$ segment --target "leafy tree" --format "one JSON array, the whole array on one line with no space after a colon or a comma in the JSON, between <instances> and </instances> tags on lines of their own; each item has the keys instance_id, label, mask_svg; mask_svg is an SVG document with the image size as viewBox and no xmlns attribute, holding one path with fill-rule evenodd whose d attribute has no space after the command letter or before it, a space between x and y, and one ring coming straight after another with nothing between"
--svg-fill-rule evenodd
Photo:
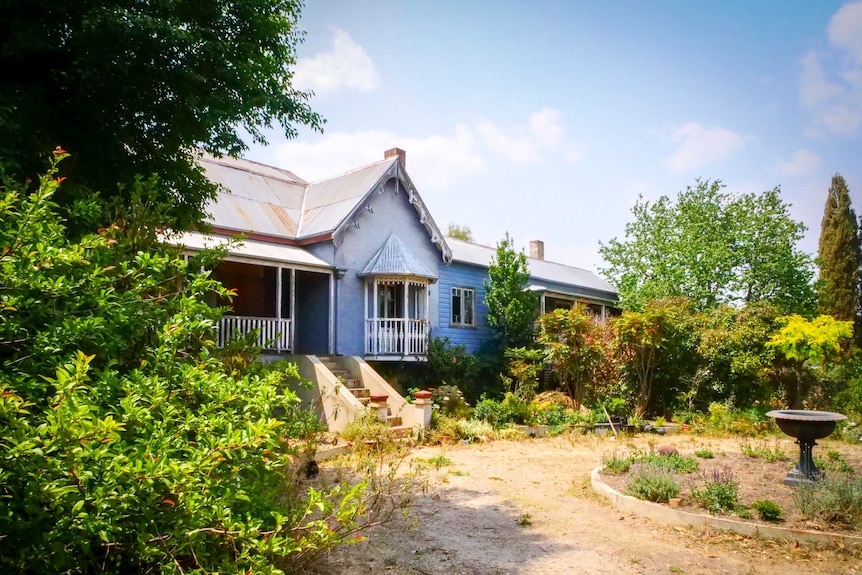
<instances>
[{"instance_id":1,"label":"leafy tree","mask_svg":"<svg viewBox=\"0 0 862 575\"><path fill-rule=\"evenodd\" d=\"M649 406L652 394L658 356L666 342L667 323L665 314L663 309L647 308L640 312L626 311L612 321L616 335L615 347L624 369L634 380L636 386L635 407L637 413L644 414Z\"/></svg>"},{"instance_id":2,"label":"leafy tree","mask_svg":"<svg viewBox=\"0 0 862 575\"><path fill-rule=\"evenodd\" d=\"M819 276L817 286L820 312L842 321L856 321L860 303L859 290L860 275L859 270L862 260L859 243L858 226L855 213L851 206L850 195L843 177L837 174L833 178L828 193L822 221L818 250Z\"/></svg>"},{"instance_id":3,"label":"leafy tree","mask_svg":"<svg viewBox=\"0 0 862 575\"><path fill-rule=\"evenodd\" d=\"M446 235L453 238L469 242L473 242L474 240L472 232L469 227L460 225L453 223L449 223Z\"/></svg>"},{"instance_id":4,"label":"leafy tree","mask_svg":"<svg viewBox=\"0 0 862 575\"><path fill-rule=\"evenodd\" d=\"M614 238L599 248L609 266L601 271L619 289L622 305L629 309L639 309L649 300L667 296L681 296L691 299L699 311L723 304L745 304L758 301L770 301L784 312L808 310L814 295L810 283L812 274L810 257L795 247L805 229L803 224L792 220L778 188L759 194L731 195L723 191L721 181L700 181L678 194L675 201L664 195L653 203L641 198L632 209L635 219L626 226L626 239L621 241Z\"/></svg>"},{"instance_id":5,"label":"leafy tree","mask_svg":"<svg viewBox=\"0 0 862 575\"><path fill-rule=\"evenodd\" d=\"M594 381L601 364L605 361L602 328L594 319L588 309L584 306L578 304L568 310L558 309L540 318L537 341L543 348L544 359L551 367L578 407L582 404L586 385Z\"/></svg>"},{"instance_id":6,"label":"leafy tree","mask_svg":"<svg viewBox=\"0 0 862 575\"><path fill-rule=\"evenodd\" d=\"M767 345L776 327L777 312L770 304L761 302L739 309L729 306L720 306L702 314L698 351L702 359L701 377L696 378L700 388L691 391L700 396L700 404L705 406L712 402L720 402L742 407L751 405L758 400L765 400L769 388L765 385L775 360L775 350Z\"/></svg>"},{"instance_id":7,"label":"leafy tree","mask_svg":"<svg viewBox=\"0 0 862 575\"><path fill-rule=\"evenodd\" d=\"M159 174L162 180L161 199L172 205L173 225L186 226L202 220L204 202L216 191L195 161L199 152L236 155L247 148L241 137L245 131L255 142L265 142L264 130L279 123L288 137L295 136L298 123L320 130L324 120L306 104L311 94L293 89L291 69L302 34L297 27L302 0L183 0L172 2L117 0L82 0L66 3L43 0L0 0L0 68L4 74L0 96L0 158L14 175L33 178L44 169L44 152L63 145L74 157L63 168L70 181L63 187L67 194L83 186L125 200L125 192L116 188L117 181L130 185L135 175ZM61 190L55 200L70 203Z\"/></svg>"},{"instance_id":8,"label":"leafy tree","mask_svg":"<svg viewBox=\"0 0 862 575\"><path fill-rule=\"evenodd\" d=\"M828 363L837 360L842 354L842 342L853 337L853 322L837 320L827 315L821 315L811 321L797 315L777 318L782 327L772 335L767 345L783 355L794 367L797 373L796 386L789 386L786 390L788 404L795 409L801 407L808 391L803 372L804 364L809 362L819 368L825 375Z\"/></svg>"},{"instance_id":9,"label":"leafy tree","mask_svg":"<svg viewBox=\"0 0 862 575\"><path fill-rule=\"evenodd\" d=\"M530 278L526 255L522 252L516 252L513 246L513 241L508 233L497 245L496 253L488 269L489 278L484 282L485 292L485 301L488 308L488 322L491 327L496 329L501 337L504 347L523 347L532 343L533 324L537 316L538 295L526 289Z\"/></svg>"},{"instance_id":10,"label":"leafy tree","mask_svg":"<svg viewBox=\"0 0 862 575\"><path fill-rule=\"evenodd\" d=\"M201 261L185 262L180 253L157 238L158 205L135 213L156 215L144 221L127 219L71 242L51 200L60 183L54 167L30 195L9 180L0 191L0 362L0 500L0 571L14 573L275 573L275 567L292 568L333 545L351 540L370 504L365 482L322 490L298 488L291 434L297 402L295 393L278 391L297 373L294 367L265 374L229 372L219 360L213 341L221 310L206 305L208 294L228 295L214 280L199 272ZM143 199L153 183L140 182Z\"/></svg>"}]
</instances>

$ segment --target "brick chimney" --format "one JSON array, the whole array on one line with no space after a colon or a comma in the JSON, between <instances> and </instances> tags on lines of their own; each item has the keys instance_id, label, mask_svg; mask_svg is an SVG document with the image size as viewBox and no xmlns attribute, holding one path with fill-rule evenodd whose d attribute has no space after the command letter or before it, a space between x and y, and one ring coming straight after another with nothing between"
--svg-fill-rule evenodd
<instances>
[{"instance_id":1,"label":"brick chimney","mask_svg":"<svg viewBox=\"0 0 862 575\"><path fill-rule=\"evenodd\" d=\"M535 259L544 260L544 242L540 240L531 240L530 243L530 257Z\"/></svg>"},{"instance_id":2,"label":"brick chimney","mask_svg":"<svg viewBox=\"0 0 862 575\"><path fill-rule=\"evenodd\" d=\"M402 168L406 168L406 151L402 149L395 147L384 152L384 159L389 159L395 157L397 157L401 164Z\"/></svg>"}]
</instances>

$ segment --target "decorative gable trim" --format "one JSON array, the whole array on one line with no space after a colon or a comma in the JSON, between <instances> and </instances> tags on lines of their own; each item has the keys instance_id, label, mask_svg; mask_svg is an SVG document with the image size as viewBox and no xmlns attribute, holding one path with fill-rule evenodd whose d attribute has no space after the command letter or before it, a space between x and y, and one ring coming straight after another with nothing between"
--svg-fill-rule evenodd
<instances>
[{"instance_id":1,"label":"decorative gable trim","mask_svg":"<svg viewBox=\"0 0 862 575\"><path fill-rule=\"evenodd\" d=\"M343 243L344 234L351 226L360 229L360 218L366 210L373 213L372 203L375 197L385 191L385 185L389 180L394 179L405 189L408 196L408 201L414 208L418 214L420 223L426 230L432 243L440 250L443 261L448 265L452 262L453 254L440 230L418 193L408 174L396 158L390 166L344 219L338 225L332 235L333 244L337 247ZM399 194L399 186L396 185L395 194Z\"/></svg>"}]
</instances>

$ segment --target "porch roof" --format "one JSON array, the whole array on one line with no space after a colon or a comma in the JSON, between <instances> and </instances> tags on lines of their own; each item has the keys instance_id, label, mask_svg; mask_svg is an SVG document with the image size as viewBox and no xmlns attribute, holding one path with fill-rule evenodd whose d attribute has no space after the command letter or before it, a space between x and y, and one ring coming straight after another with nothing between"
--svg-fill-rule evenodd
<instances>
[{"instance_id":1,"label":"porch roof","mask_svg":"<svg viewBox=\"0 0 862 575\"><path fill-rule=\"evenodd\" d=\"M270 243L246 239L242 243L232 246L228 250L228 255L244 257L274 262L333 269L329 264L300 247ZM216 235L206 235L195 232L185 232L170 241L175 245L182 246L194 250L218 247L228 242L232 238Z\"/></svg>"},{"instance_id":2,"label":"porch roof","mask_svg":"<svg viewBox=\"0 0 862 575\"><path fill-rule=\"evenodd\" d=\"M393 232L380 249L371 259L365 267L358 275L362 276L377 275L421 277L432 279L436 279L436 275L431 272L419 259L414 256L398 237Z\"/></svg>"}]
</instances>

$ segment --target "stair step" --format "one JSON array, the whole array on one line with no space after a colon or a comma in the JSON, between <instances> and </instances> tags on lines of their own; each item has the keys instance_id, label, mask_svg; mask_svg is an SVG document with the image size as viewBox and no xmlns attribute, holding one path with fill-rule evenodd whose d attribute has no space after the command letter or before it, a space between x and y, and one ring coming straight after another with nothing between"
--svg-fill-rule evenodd
<instances>
[{"instance_id":1,"label":"stair step","mask_svg":"<svg viewBox=\"0 0 862 575\"><path fill-rule=\"evenodd\" d=\"M397 427L402 426L402 418L399 416L388 416L387 419L389 426L394 428Z\"/></svg>"},{"instance_id":2,"label":"stair step","mask_svg":"<svg viewBox=\"0 0 862 575\"><path fill-rule=\"evenodd\" d=\"M349 391L357 398L370 398L370 390L363 388L349 388L348 386Z\"/></svg>"},{"instance_id":3,"label":"stair step","mask_svg":"<svg viewBox=\"0 0 862 575\"><path fill-rule=\"evenodd\" d=\"M368 405L370 401L370 397L357 397L358 401L364 406L368 406Z\"/></svg>"},{"instance_id":4,"label":"stair step","mask_svg":"<svg viewBox=\"0 0 862 575\"><path fill-rule=\"evenodd\" d=\"M341 369L330 369L331 373L336 377L342 379L343 379L349 376L349 371Z\"/></svg>"},{"instance_id":5,"label":"stair step","mask_svg":"<svg viewBox=\"0 0 862 575\"><path fill-rule=\"evenodd\" d=\"M344 384L346 388L353 390L354 389L360 389L364 388L363 384L361 379L348 378L343 380L343 384Z\"/></svg>"}]
</instances>

